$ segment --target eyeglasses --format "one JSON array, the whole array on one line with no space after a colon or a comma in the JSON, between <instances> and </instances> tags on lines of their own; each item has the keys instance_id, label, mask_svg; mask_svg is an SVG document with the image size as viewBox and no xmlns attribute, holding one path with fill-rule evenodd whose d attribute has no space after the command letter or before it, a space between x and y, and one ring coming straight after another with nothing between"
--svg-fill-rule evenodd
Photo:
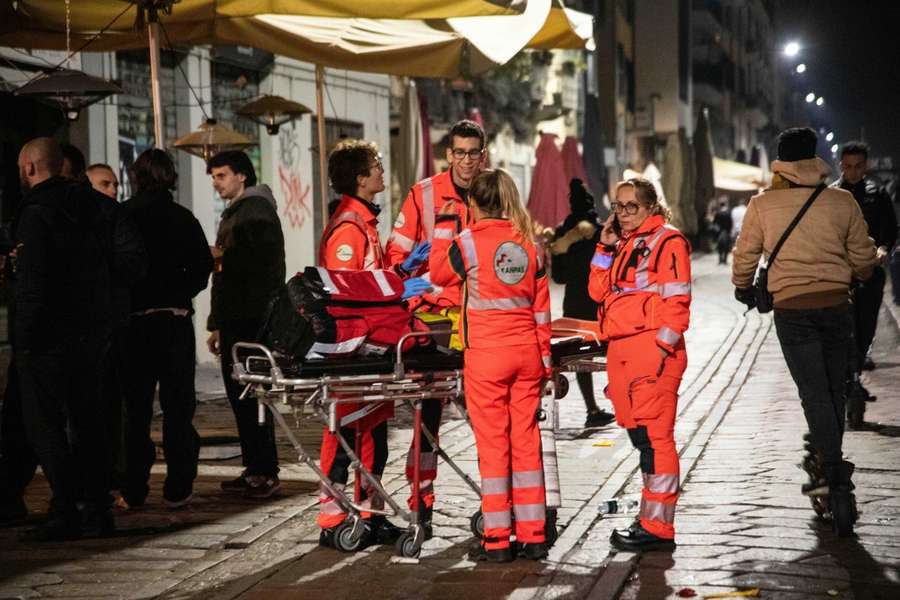
<instances>
[{"instance_id":1,"label":"eyeglasses","mask_svg":"<svg viewBox=\"0 0 900 600\"><path fill-rule=\"evenodd\" d=\"M637 214L641 206L637 203L631 202L625 204L621 204L617 202L613 202L611 205L611 210L617 214L621 214L623 213L630 216Z\"/></svg>"},{"instance_id":2,"label":"eyeglasses","mask_svg":"<svg viewBox=\"0 0 900 600\"><path fill-rule=\"evenodd\" d=\"M484 153L484 149L471 150L467 151L466 150L457 148L451 150L452 156L457 160L462 160L467 157L473 161L477 161L481 159Z\"/></svg>"}]
</instances>

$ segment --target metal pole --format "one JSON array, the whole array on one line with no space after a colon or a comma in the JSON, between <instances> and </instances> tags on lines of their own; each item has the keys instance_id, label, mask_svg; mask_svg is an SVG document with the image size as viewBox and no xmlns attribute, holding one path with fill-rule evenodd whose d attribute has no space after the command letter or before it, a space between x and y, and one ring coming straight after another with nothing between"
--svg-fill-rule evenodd
<instances>
[{"instance_id":1,"label":"metal pole","mask_svg":"<svg viewBox=\"0 0 900 600\"><path fill-rule=\"evenodd\" d=\"M163 112L161 98L159 72L160 49L159 40L159 23L155 21L150 21L148 25L152 103L154 118L155 148L164 149L164 141Z\"/></svg>"},{"instance_id":2,"label":"metal pole","mask_svg":"<svg viewBox=\"0 0 900 600\"><path fill-rule=\"evenodd\" d=\"M315 70L316 99L318 141L319 175L319 179L322 208L322 222L324 227L328 220L328 206L329 202L328 193L327 167L325 123L323 90L324 86L324 68L320 65L316 65Z\"/></svg>"}]
</instances>

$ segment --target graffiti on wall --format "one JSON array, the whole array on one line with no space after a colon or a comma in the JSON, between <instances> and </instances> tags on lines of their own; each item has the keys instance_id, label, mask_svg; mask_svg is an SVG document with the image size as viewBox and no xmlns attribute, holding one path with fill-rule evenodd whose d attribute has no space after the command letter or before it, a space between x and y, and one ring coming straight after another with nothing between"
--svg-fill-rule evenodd
<instances>
[{"instance_id":1,"label":"graffiti on wall","mask_svg":"<svg viewBox=\"0 0 900 600\"><path fill-rule=\"evenodd\" d=\"M277 168L281 194L283 201L282 216L291 228L299 229L311 215L310 202L311 186L303 182L299 173L300 148L294 123L289 126L283 126L279 133L279 163Z\"/></svg>"}]
</instances>

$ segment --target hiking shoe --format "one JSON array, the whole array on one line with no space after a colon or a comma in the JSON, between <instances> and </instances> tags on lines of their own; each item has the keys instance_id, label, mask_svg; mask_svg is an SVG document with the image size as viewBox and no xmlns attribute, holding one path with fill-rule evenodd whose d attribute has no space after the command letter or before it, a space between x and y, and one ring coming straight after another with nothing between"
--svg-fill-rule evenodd
<instances>
[{"instance_id":1,"label":"hiking shoe","mask_svg":"<svg viewBox=\"0 0 900 600\"><path fill-rule=\"evenodd\" d=\"M516 543L516 558L523 558L537 561L548 557L548 552L546 544L542 542L536 543Z\"/></svg>"},{"instance_id":2,"label":"hiking shoe","mask_svg":"<svg viewBox=\"0 0 900 600\"><path fill-rule=\"evenodd\" d=\"M607 411L600 409L588 412L584 427L589 428L601 427L607 425L615 420L615 415Z\"/></svg>"},{"instance_id":3,"label":"hiking shoe","mask_svg":"<svg viewBox=\"0 0 900 600\"><path fill-rule=\"evenodd\" d=\"M244 498L257 499L268 499L277 493L280 488L280 483L277 476L249 476L245 478L248 486L243 491Z\"/></svg>"},{"instance_id":4,"label":"hiking shoe","mask_svg":"<svg viewBox=\"0 0 900 600\"><path fill-rule=\"evenodd\" d=\"M175 500L171 500L167 498L164 498L164 503L167 508L171 510L175 510L183 508L187 506L191 503L193 498L193 494L189 493L188 495L180 499Z\"/></svg>"},{"instance_id":5,"label":"hiking shoe","mask_svg":"<svg viewBox=\"0 0 900 600\"><path fill-rule=\"evenodd\" d=\"M496 549L489 549L484 548L483 544L479 543L478 545L470 549L468 553L468 559L474 562L508 563L514 561L514 556L511 547L507 547Z\"/></svg>"},{"instance_id":6,"label":"hiking shoe","mask_svg":"<svg viewBox=\"0 0 900 600\"><path fill-rule=\"evenodd\" d=\"M248 485L246 476L243 473L234 479L222 481L220 484L221 489L226 492L231 492L242 493L247 489Z\"/></svg>"},{"instance_id":7,"label":"hiking shoe","mask_svg":"<svg viewBox=\"0 0 900 600\"><path fill-rule=\"evenodd\" d=\"M619 529L615 530L610 537L610 541L613 546L619 550L638 553L657 550L666 551L673 551L676 547L674 539L661 538L645 530L638 519L626 529Z\"/></svg>"}]
</instances>

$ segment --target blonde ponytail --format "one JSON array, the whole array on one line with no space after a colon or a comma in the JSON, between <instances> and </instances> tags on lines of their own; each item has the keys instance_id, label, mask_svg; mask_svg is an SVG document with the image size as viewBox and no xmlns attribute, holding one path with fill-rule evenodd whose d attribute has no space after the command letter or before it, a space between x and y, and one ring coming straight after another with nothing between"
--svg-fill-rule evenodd
<instances>
[{"instance_id":1,"label":"blonde ponytail","mask_svg":"<svg viewBox=\"0 0 900 600\"><path fill-rule=\"evenodd\" d=\"M517 187L509 174L501 169L494 169L485 171L476 176L469 189L469 196L483 215L490 217L501 217L509 219L515 228L527 242L534 242L534 224L530 214L521 202Z\"/></svg>"}]
</instances>

